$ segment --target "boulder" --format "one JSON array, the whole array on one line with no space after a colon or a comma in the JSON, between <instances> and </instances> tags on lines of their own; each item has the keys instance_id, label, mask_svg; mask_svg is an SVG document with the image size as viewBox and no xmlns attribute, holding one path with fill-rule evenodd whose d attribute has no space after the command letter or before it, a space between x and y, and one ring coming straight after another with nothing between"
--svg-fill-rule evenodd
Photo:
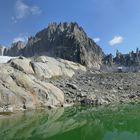
<instances>
[{"instance_id":1,"label":"boulder","mask_svg":"<svg viewBox=\"0 0 140 140\"><path fill-rule=\"evenodd\" d=\"M44 56L37 58L31 58L29 59L22 57L15 58L8 61L8 63L0 64L0 112L11 112L18 110L33 109L45 107L60 107L64 105L65 104L64 95L63 91L58 88L52 84L47 82L47 80L40 78L43 76L47 78L53 78L63 76L67 76L71 77L75 72L77 70L82 70L86 71L86 67L79 65L81 64L75 64L72 62L65 61Z\"/></svg>"},{"instance_id":2,"label":"boulder","mask_svg":"<svg viewBox=\"0 0 140 140\"><path fill-rule=\"evenodd\" d=\"M31 66L31 62L30 64L31 60L29 59L27 59L23 57L18 57L20 58L11 59L9 62L10 65L14 68L23 72L27 74L33 74L34 72Z\"/></svg>"},{"instance_id":3,"label":"boulder","mask_svg":"<svg viewBox=\"0 0 140 140\"><path fill-rule=\"evenodd\" d=\"M75 63L65 60L60 59L56 59L49 57L44 56L40 56L40 57L31 62L32 66L32 67L34 71L37 76L37 77L44 78L57 78L62 76L66 76L71 77L74 75L76 70L86 71L86 68L83 66L77 63Z\"/></svg>"}]
</instances>

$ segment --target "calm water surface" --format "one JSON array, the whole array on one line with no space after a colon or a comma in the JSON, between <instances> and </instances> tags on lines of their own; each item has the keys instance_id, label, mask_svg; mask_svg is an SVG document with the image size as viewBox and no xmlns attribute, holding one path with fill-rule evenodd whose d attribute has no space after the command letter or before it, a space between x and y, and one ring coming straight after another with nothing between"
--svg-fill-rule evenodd
<instances>
[{"instance_id":1,"label":"calm water surface","mask_svg":"<svg viewBox=\"0 0 140 140\"><path fill-rule=\"evenodd\" d=\"M16 114L16 115L0 119L0 140L140 140L140 105L122 105L118 106L98 107L87 107L89 108L79 107L63 108L59 109L42 111L33 111L21 113Z\"/></svg>"}]
</instances>

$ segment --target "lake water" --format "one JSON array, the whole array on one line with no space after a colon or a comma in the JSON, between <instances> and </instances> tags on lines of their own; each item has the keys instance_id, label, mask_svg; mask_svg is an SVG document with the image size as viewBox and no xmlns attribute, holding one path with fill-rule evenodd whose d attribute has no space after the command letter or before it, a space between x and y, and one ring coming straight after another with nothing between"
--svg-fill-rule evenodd
<instances>
[{"instance_id":1,"label":"lake water","mask_svg":"<svg viewBox=\"0 0 140 140\"><path fill-rule=\"evenodd\" d=\"M120 106L92 107L77 107L63 108L51 110L27 111L28 112L17 113L16 115L0 119L0 140L140 140L140 105L118 105Z\"/></svg>"}]
</instances>

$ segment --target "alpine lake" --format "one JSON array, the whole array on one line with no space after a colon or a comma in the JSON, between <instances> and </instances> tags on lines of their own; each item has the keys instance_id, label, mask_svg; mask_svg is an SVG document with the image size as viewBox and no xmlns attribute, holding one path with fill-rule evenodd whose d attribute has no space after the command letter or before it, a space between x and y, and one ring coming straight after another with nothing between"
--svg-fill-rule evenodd
<instances>
[{"instance_id":1,"label":"alpine lake","mask_svg":"<svg viewBox=\"0 0 140 140\"><path fill-rule=\"evenodd\" d=\"M89 107L80 107L82 106L55 109L47 110L39 110L20 112L15 114L0 116L0 140L140 140L140 105L138 104L136 105L128 104L126 105L113 105L109 106Z\"/></svg>"}]
</instances>

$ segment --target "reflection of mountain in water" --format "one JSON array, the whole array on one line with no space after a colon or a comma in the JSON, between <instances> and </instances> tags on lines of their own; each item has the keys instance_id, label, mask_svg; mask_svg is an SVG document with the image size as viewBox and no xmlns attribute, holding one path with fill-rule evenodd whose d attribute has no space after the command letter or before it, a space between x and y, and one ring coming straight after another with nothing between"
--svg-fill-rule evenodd
<instances>
[{"instance_id":1,"label":"reflection of mountain in water","mask_svg":"<svg viewBox=\"0 0 140 140\"><path fill-rule=\"evenodd\" d=\"M92 139L97 140L111 140L115 137L115 140L121 140L125 139L129 140L130 138L134 140L140 139L140 119L139 106L134 106L131 105L127 106L109 107L87 108L89 109L78 107L80 108L73 107L64 109L64 108L53 110L28 112L20 113L15 116L8 118L0 120L0 140L28 140L26 139L35 140L42 140L47 138L47 140L60 140L58 139L65 140L88 140Z\"/></svg>"}]
</instances>

